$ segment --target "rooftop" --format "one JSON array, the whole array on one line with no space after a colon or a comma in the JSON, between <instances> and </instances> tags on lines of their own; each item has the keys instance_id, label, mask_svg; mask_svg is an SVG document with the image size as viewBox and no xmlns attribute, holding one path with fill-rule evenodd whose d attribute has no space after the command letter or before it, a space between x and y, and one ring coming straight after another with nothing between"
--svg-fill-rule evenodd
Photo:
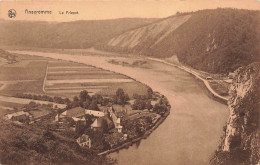
<instances>
[{"instance_id":1,"label":"rooftop","mask_svg":"<svg viewBox=\"0 0 260 165\"><path fill-rule=\"evenodd\" d=\"M77 108L74 108L67 110L61 114L62 116L73 117L80 117L85 115L85 109L80 107L75 107Z\"/></svg>"},{"instance_id":2,"label":"rooftop","mask_svg":"<svg viewBox=\"0 0 260 165\"><path fill-rule=\"evenodd\" d=\"M27 112L21 111L18 112L12 113L11 114L7 114L7 117L10 119L13 117L24 115L29 116L31 115Z\"/></svg>"}]
</instances>

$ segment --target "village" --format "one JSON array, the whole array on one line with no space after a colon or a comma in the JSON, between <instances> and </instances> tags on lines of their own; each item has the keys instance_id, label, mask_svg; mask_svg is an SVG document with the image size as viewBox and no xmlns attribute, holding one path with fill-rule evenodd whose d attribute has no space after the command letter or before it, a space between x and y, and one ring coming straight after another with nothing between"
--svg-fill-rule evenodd
<instances>
[{"instance_id":1,"label":"village","mask_svg":"<svg viewBox=\"0 0 260 165\"><path fill-rule=\"evenodd\" d=\"M118 147L123 144L130 141L143 136L145 132L152 128L160 119L164 118L169 114L170 106L167 99L162 95L157 92L153 92L151 88L148 88L146 95L137 95L135 93L131 100L123 89L119 88L113 97L104 97L100 95L96 95L90 96L86 90L80 92L79 97L75 96L72 101L66 98L66 108L61 109L51 104L46 105L33 102L33 101L19 110L18 108L16 112L5 115L6 119L18 124L26 124L30 125L37 124L42 126L44 125L53 132L61 134L73 139L77 142L79 146L88 148L97 153L99 153Z\"/></svg>"}]
</instances>

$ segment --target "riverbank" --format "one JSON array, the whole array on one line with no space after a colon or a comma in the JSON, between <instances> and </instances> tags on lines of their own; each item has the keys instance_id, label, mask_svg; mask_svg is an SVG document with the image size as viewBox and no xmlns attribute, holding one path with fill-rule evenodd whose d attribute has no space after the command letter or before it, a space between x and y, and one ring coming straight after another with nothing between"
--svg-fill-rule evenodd
<instances>
[{"instance_id":1,"label":"riverbank","mask_svg":"<svg viewBox=\"0 0 260 165\"><path fill-rule=\"evenodd\" d=\"M205 86L214 98L218 101L227 105L228 97L225 97L220 95L210 86L209 81L205 79L197 72L191 69L184 66L179 65L167 62L163 60L155 58L146 58L153 61L159 62L172 66L176 67L189 73L193 75L196 79L201 80L204 84Z\"/></svg>"},{"instance_id":2,"label":"riverbank","mask_svg":"<svg viewBox=\"0 0 260 165\"><path fill-rule=\"evenodd\" d=\"M167 109L167 113L166 111L165 114L151 127L153 128L151 128L144 133L145 134L140 137L135 138L130 140L130 141L127 140L126 142L119 146L115 148L113 148L109 150L107 150L98 154L99 156L104 155L110 154L111 153L116 152L122 149L127 148L130 146L131 146L136 143L141 141L142 139L146 139L151 133L161 125L170 113L171 106L170 105Z\"/></svg>"}]
</instances>

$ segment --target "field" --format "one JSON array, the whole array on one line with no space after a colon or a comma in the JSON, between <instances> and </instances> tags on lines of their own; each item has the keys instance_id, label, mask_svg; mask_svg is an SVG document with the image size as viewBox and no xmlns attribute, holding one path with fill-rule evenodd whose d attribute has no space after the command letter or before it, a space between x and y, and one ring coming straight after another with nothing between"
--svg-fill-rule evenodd
<instances>
[{"instance_id":1,"label":"field","mask_svg":"<svg viewBox=\"0 0 260 165\"><path fill-rule=\"evenodd\" d=\"M17 108L18 109L23 107L25 105L23 104L16 103L4 101L0 101L0 116L2 116L6 114L14 112L15 109L13 108Z\"/></svg>"},{"instance_id":2,"label":"field","mask_svg":"<svg viewBox=\"0 0 260 165\"><path fill-rule=\"evenodd\" d=\"M87 90L91 96L96 93L106 96L110 96L115 95L117 89L121 88L132 98L133 94L145 95L148 87L126 76L112 72L78 63L52 59L48 58L23 55L16 55L16 61L12 63L7 63L0 66L0 105L1 113L7 113L15 107L19 109L31 101L46 104L51 102L43 102L27 99L14 98L15 94L21 93L55 96L67 97L71 99L83 90ZM45 114L43 110L42 112L31 112L36 116L40 116Z\"/></svg>"},{"instance_id":3,"label":"field","mask_svg":"<svg viewBox=\"0 0 260 165\"><path fill-rule=\"evenodd\" d=\"M83 90L87 90L91 94L99 93L103 95L114 95L116 90L120 87L124 89L126 93L128 93L131 98L134 93L141 94L145 94L147 88L143 84L136 82L128 77L123 75L86 65L78 63L47 58L42 57L21 55L16 55L17 62L0 66L1 71L0 74L1 81L0 82L0 95L13 96L18 93L45 94L55 96L59 96L72 98L73 97Z\"/></svg>"},{"instance_id":4,"label":"field","mask_svg":"<svg viewBox=\"0 0 260 165\"><path fill-rule=\"evenodd\" d=\"M17 56L16 58L17 62L0 66L0 82L4 87L0 88L0 94L3 95L12 96L18 93L24 92L41 94L43 93L42 88L47 62L47 58L37 58L29 56Z\"/></svg>"},{"instance_id":5,"label":"field","mask_svg":"<svg viewBox=\"0 0 260 165\"><path fill-rule=\"evenodd\" d=\"M79 94L78 93L83 90L86 90L92 95L96 93L107 95L115 94L116 89L123 84L131 82L135 83L133 80L123 75L114 73L109 71L107 71L97 68L76 63L63 61L58 61L53 61L48 63L48 67L46 77L44 88L45 92L49 94L55 94L61 96L72 97ZM109 92L100 92L103 91L113 91L113 93ZM114 90L115 86L117 88Z\"/></svg>"},{"instance_id":6,"label":"field","mask_svg":"<svg viewBox=\"0 0 260 165\"><path fill-rule=\"evenodd\" d=\"M142 95L146 95L146 94L148 87L138 82L134 81L133 82L129 82L123 83L114 84L108 88L106 88L102 90L99 92L98 93L102 95L109 96L113 95L115 94L117 89L120 88L122 88L125 92L126 93L128 94L130 98L133 98L134 93L135 94Z\"/></svg>"}]
</instances>

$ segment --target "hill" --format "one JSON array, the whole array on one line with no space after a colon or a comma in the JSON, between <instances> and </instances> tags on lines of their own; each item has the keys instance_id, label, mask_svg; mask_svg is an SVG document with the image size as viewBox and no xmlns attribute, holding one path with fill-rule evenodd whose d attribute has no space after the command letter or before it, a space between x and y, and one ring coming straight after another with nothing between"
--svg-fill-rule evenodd
<instances>
[{"instance_id":1,"label":"hill","mask_svg":"<svg viewBox=\"0 0 260 165\"><path fill-rule=\"evenodd\" d=\"M170 17L140 28L134 29L130 31L124 33L109 40L106 45L99 45L97 46L98 48L112 51L117 51L125 53L142 53L154 47L163 40L171 33L176 29L182 24L189 19L191 15L183 15L185 16L181 16L175 17L177 16Z\"/></svg>"},{"instance_id":2,"label":"hill","mask_svg":"<svg viewBox=\"0 0 260 165\"><path fill-rule=\"evenodd\" d=\"M171 57L176 54L180 62L201 70L213 73L227 73L233 71L241 66L247 65L255 61L259 61L260 43L260 11L255 11L232 9L215 9L213 10L204 10L195 12L190 14L173 16L141 28L136 29L122 34L113 38L104 44L96 46L99 49L110 51L129 53L134 53L161 58Z\"/></svg>"},{"instance_id":3,"label":"hill","mask_svg":"<svg viewBox=\"0 0 260 165\"><path fill-rule=\"evenodd\" d=\"M73 140L61 135L52 132L45 128L41 126L23 125L16 124L11 122L0 119L0 130L1 128L0 137L0 164L65 164L94 164L92 165L101 164L115 164L115 162L105 157L98 156L87 148L82 148Z\"/></svg>"},{"instance_id":4,"label":"hill","mask_svg":"<svg viewBox=\"0 0 260 165\"><path fill-rule=\"evenodd\" d=\"M24 21L8 21L0 20L0 45L37 47L44 48L60 48L67 49L88 48L92 46L97 42L101 42L114 36L135 28L143 26L155 21L158 19L134 18L121 18L123 19L105 20L95 20L85 21L65 22L60 23L48 22Z\"/></svg>"}]
</instances>

